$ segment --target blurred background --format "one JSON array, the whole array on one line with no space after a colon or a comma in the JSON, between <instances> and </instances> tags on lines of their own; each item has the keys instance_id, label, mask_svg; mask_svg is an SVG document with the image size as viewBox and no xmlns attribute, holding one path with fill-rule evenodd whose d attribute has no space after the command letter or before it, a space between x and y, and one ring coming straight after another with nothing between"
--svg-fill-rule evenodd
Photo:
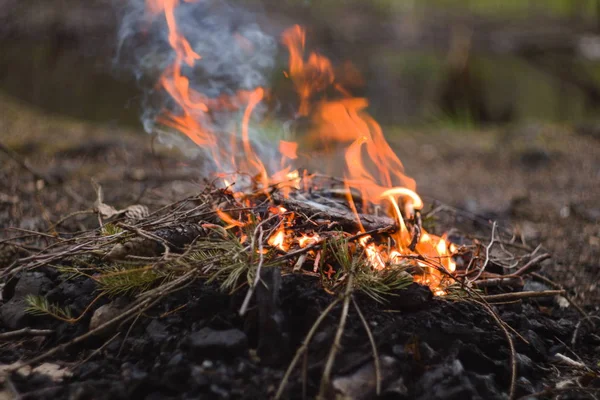
<instances>
[{"instance_id":1,"label":"blurred background","mask_svg":"<svg viewBox=\"0 0 600 400\"><path fill-rule=\"evenodd\" d=\"M515 239L531 247L543 242L556 256L548 269L554 278L574 289L581 302L598 304L600 270L600 70L600 0L230 0L256 12L263 29L276 36L285 28L299 22L307 27L310 46L338 63L350 60L366 81L356 94L370 98L371 110L405 165L407 174L417 179L418 191L428 203L438 200L489 220L497 219L510 224ZM142 92L131 75L114 64L119 11L126 0L0 0L0 144L9 149L0 154L0 225L43 230L70 211L89 208L95 198L90 178L103 184L106 202L119 208L140 202L151 206L178 199L199 189L199 171L181 155L159 151L140 124ZM60 186L40 186L22 166L26 164L48 178L41 183L58 182ZM284 77L276 67L271 83L276 87Z\"/></svg>"},{"instance_id":2,"label":"blurred background","mask_svg":"<svg viewBox=\"0 0 600 400\"><path fill-rule=\"evenodd\" d=\"M238 0L232 2L257 11L267 30L276 32L293 23L305 24L309 29L311 45L335 60L351 60L365 78L367 96L371 99L372 111L383 124L416 125L426 123L472 125L503 124L530 120L563 121L592 120L599 116L600 86L600 0L429 0L425 1L361 0ZM48 111L96 121L138 124L139 91L131 78L113 65L120 0L3 0L0 12L0 90L7 95Z\"/></svg>"}]
</instances>

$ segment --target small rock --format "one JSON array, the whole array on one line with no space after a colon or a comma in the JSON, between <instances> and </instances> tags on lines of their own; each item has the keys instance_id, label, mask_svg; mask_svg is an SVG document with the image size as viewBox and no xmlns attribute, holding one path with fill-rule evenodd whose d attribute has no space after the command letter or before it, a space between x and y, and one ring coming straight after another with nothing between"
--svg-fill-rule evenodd
<instances>
[{"instance_id":1,"label":"small rock","mask_svg":"<svg viewBox=\"0 0 600 400\"><path fill-rule=\"evenodd\" d=\"M523 335L529 344L528 346L531 354L535 359L540 360L545 360L548 355L548 350L543 340L537 333L532 330L527 330ZM533 350L533 352L530 351Z\"/></svg>"},{"instance_id":2,"label":"small rock","mask_svg":"<svg viewBox=\"0 0 600 400\"><path fill-rule=\"evenodd\" d=\"M42 273L38 272L29 272L22 275L14 289L14 294L13 298L23 298L29 295L40 295L46 293L49 289L53 283Z\"/></svg>"},{"instance_id":3,"label":"small rock","mask_svg":"<svg viewBox=\"0 0 600 400\"><path fill-rule=\"evenodd\" d=\"M167 364L168 367L174 367L180 364L183 360L183 355L181 352L177 352L171 357Z\"/></svg>"},{"instance_id":4,"label":"small rock","mask_svg":"<svg viewBox=\"0 0 600 400\"><path fill-rule=\"evenodd\" d=\"M146 332L150 337L153 341L158 342L165 340L168 336L167 328L162 323L155 319L150 322L146 328Z\"/></svg>"},{"instance_id":5,"label":"small rock","mask_svg":"<svg viewBox=\"0 0 600 400\"><path fill-rule=\"evenodd\" d=\"M535 389L533 385L529 380L524 377L519 377L517 380L517 389L527 394L531 394L535 392Z\"/></svg>"},{"instance_id":6,"label":"small rock","mask_svg":"<svg viewBox=\"0 0 600 400\"><path fill-rule=\"evenodd\" d=\"M531 280L527 280L524 285L523 288L524 291L537 291L535 292L550 290L551 288L545 284L543 283Z\"/></svg>"},{"instance_id":7,"label":"small rock","mask_svg":"<svg viewBox=\"0 0 600 400\"><path fill-rule=\"evenodd\" d=\"M4 304L0 308L0 320L4 326L12 330L23 328L28 325L27 324L28 315L26 311L28 305L25 300L21 299L11 299L10 301Z\"/></svg>"},{"instance_id":8,"label":"small rock","mask_svg":"<svg viewBox=\"0 0 600 400\"><path fill-rule=\"evenodd\" d=\"M117 300L110 303L104 305L98 308L93 314L91 318L89 326L89 330L93 330L104 324L109 321L116 317L123 312L127 305L124 301Z\"/></svg>"},{"instance_id":9,"label":"small rock","mask_svg":"<svg viewBox=\"0 0 600 400\"><path fill-rule=\"evenodd\" d=\"M430 346L426 343L424 342L420 342L419 345L419 353L421 357L421 359L425 362L430 362L434 360L437 356L437 352Z\"/></svg>"},{"instance_id":10,"label":"small rock","mask_svg":"<svg viewBox=\"0 0 600 400\"><path fill-rule=\"evenodd\" d=\"M350 375L343 376L335 378L332 382L333 389L345 399L371 399L375 397L376 389L376 382L375 369L373 363L369 362ZM380 358L382 373L382 381L388 379L393 375L396 362L393 357L383 356Z\"/></svg>"},{"instance_id":11,"label":"small rock","mask_svg":"<svg viewBox=\"0 0 600 400\"><path fill-rule=\"evenodd\" d=\"M209 328L204 328L199 331L191 334L182 341L182 346L190 351L194 357L200 358L209 357L216 357L220 358L227 357L231 357L244 354L247 350L247 337L243 331L236 329L232 329L220 331Z\"/></svg>"},{"instance_id":12,"label":"small rock","mask_svg":"<svg viewBox=\"0 0 600 400\"><path fill-rule=\"evenodd\" d=\"M520 353L516 353L516 361L518 369L519 374L525 375L529 375L533 370L535 365L531 358L525 355Z\"/></svg>"}]
</instances>

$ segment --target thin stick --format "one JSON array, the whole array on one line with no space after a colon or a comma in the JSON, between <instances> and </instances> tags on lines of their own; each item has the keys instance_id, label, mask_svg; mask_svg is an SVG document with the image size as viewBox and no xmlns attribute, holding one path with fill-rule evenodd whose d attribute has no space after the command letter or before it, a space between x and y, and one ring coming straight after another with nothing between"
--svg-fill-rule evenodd
<instances>
[{"instance_id":1,"label":"thin stick","mask_svg":"<svg viewBox=\"0 0 600 400\"><path fill-rule=\"evenodd\" d=\"M80 215L95 214L95 210L87 209L89 210L76 211L69 214L61 218L56 222L49 227L47 231L52 231L61 224L67 220L73 217Z\"/></svg>"},{"instance_id":2,"label":"thin stick","mask_svg":"<svg viewBox=\"0 0 600 400\"><path fill-rule=\"evenodd\" d=\"M510 275L511 276L521 276L540 263L545 260L551 258L551 254L545 253L538 256L531 260L522 267Z\"/></svg>"},{"instance_id":3,"label":"thin stick","mask_svg":"<svg viewBox=\"0 0 600 400\"><path fill-rule=\"evenodd\" d=\"M341 298L338 298L331 302L328 306L321 314L317 319L307 334L302 344L298 349L288 368L281 381L276 394L275 397L276 400L281 398L284 389L294 368L298 362L300 358L307 349L309 344L316 332L318 328L325 318L331 311L341 300Z\"/></svg>"},{"instance_id":4,"label":"thin stick","mask_svg":"<svg viewBox=\"0 0 600 400\"><path fill-rule=\"evenodd\" d=\"M504 323L490 305L485 302L475 301L483 306L486 310L493 318L504 334L509 346L510 354L511 378L510 382L508 399L510 400L514 399L517 375L516 353L513 340Z\"/></svg>"},{"instance_id":5,"label":"thin stick","mask_svg":"<svg viewBox=\"0 0 600 400\"><path fill-rule=\"evenodd\" d=\"M548 290L544 291L526 291L522 292L508 293L493 295L481 296L481 299L489 302L502 301L509 301L530 298L548 297L565 294L565 290Z\"/></svg>"},{"instance_id":6,"label":"thin stick","mask_svg":"<svg viewBox=\"0 0 600 400\"><path fill-rule=\"evenodd\" d=\"M480 267L478 272L476 276L472 279L466 278L467 282L473 282L477 280L481 275L483 273L489 262L490 256L490 251L495 242L495 235L497 223L498 222L494 221L492 227L491 238L489 243L485 248L485 260L482 266Z\"/></svg>"},{"instance_id":7,"label":"thin stick","mask_svg":"<svg viewBox=\"0 0 600 400\"><path fill-rule=\"evenodd\" d=\"M258 247L259 255L259 262L257 267L256 274L253 284L249 287L241 307L239 311L240 316L243 316L246 312L251 299L253 293L256 287L260 281L260 274L262 266L264 262L263 241L263 236L264 232L262 228L263 227L259 227Z\"/></svg>"},{"instance_id":8,"label":"thin stick","mask_svg":"<svg viewBox=\"0 0 600 400\"><path fill-rule=\"evenodd\" d=\"M12 339L16 337L27 336L49 336L55 332L52 330L48 330L32 329L27 327L22 329L1 333L0 334L0 340Z\"/></svg>"},{"instance_id":9,"label":"thin stick","mask_svg":"<svg viewBox=\"0 0 600 400\"><path fill-rule=\"evenodd\" d=\"M354 297L352 297L352 301L355 308L362 322L369 339L372 349L373 356L374 360L374 365L376 381L376 395L380 396L381 392L382 376L381 374L380 361L376 344L371 330L367 322Z\"/></svg>"},{"instance_id":10,"label":"thin stick","mask_svg":"<svg viewBox=\"0 0 600 400\"><path fill-rule=\"evenodd\" d=\"M148 239L159 242L164 248L164 252L162 256L163 259L168 259L170 251L169 248L169 243L164 239L154 234L132 226L121 223L117 223L117 226L121 227L127 230L132 231L141 236Z\"/></svg>"},{"instance_id":11,"label":"thin stick","mask_svg":"<svg viewBox=\"0 0 600 400\"><path fill-rule=\"evenodd\" d=\"M504 286L512 286L517 285L521 287L524 285L522 277L505 277L501 278L494 278L479 280L474 283L479 288L487 287Z\"/></svg>"},{"instance_id":12,"label":"thin stick","mask_svg":"<svg viewBox=\"0 0 600 400\"><path fill-rule=\"evenodd\" d=\"M72 368L73 370L79 367L88 361L93 357L99 353L104 349L122 333L118 332L114 335L101 346L93 351L92 352L91 354Z\"/></svg>"},{"instance_id":13,"label":"thin stick","mask_svg":"<svg viewBox=\"0 0 600 400\"><path fill-rule=\"evenodd\" d=\"M317 397L318 399L322 399L326 398L326 393L330 383L331 372L333 367L336 355L341 346L341 339L347 319L349 306L351 298L351 294L353 287L353 271L348 272L348 278L344 294L343 307L335 337L324 368L321 380L319 393Z\"/></svg>"}]
</instances>

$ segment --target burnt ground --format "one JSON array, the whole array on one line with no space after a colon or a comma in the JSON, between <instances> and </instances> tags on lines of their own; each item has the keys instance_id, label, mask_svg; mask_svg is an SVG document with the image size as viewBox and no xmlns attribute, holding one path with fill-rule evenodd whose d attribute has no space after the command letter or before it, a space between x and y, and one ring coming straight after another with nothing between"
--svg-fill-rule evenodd
<instances>
[{"instance_id":1,"label":"burnt ground","mask_svg":"<svg viewBox=\"0 0 600 400\"><path fill-rule=\"evenodd\" d=\"M3 396L19 393L28 398L268 398L274 394L292 353L331 298L312 280L287 275L282 281L281 307L285 327L270 344L252 313L242 320L236 313L242 298L223 294L201 282L172 295L131 324L74 346L46 360L53 374L13 374L4 384ZM569 294L591 315L597 315L600 242L598 133L558 126L532 125L488 131L429 129L391 133L391 141L428 202L436 200L489 219L496 219L518 234L518 239L530 246L541 244L554 255L541 272L567 289ZM1 143L18 153L15 157L29 168L0 152L0 225L23 230L3 230L3 237L27 235L26 230L47 231L66 214L91 209L96 198L91 179L103 185L104 202L120 208L139 203L154 209L198 191L202 184L199 167L176 151L164 148L143 133L110 126L91 125L45 114L4 99L6 105L0 125ZM510 378L509 351L502 331L487 311L470 303L432 299L415 288L409 300L382 305L358 298L378 346L382 367L384 398L506 398ZM530 344L514 336L518 365L517 397L539 392L548 387L582 385L587 389L599 387L597 371L600 339L582 324L574 340L575 329L581 318L572 307L561 308L551 299L495 306L500 316ZM334 388L354 398L371 398L374 390L370 346L358 316L352 311L342 340L343 348L334 367ZM90 315L73 325L21 313L13 318L2 312L2 332L28 327L54 330L48 337L22 337L0 343L0 362L7 365L33 356L88 331ZM71 307L77 315L95 296L95 287L88 281L63 281L50 267L26 275L3 287L2 308L25 293L43 293ZM319 376L340 312L336 307L311 346L307 363L307 395L312 398L318 389ZM16 257L37 251L41 243L22 249L2 245L2 268ZM292 375L285 398L301 398L303 389L299 375ZM559 391L563 398L592 398L589 391ZM70 220L70 229L89 223L89 215L79 215ZM569 363L558 355L581 361L588 367ZM538 395L543 399L557 394Z\"/></svg>"}]
</instances>

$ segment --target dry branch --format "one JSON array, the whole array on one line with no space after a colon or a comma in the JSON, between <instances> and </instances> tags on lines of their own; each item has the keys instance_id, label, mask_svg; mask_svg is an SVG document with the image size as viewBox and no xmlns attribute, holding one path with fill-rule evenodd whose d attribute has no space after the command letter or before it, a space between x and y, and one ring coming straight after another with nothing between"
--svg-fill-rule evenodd
<instances>
[{"instance_id":1,"label":"dry branch","mask_svg":"<svg viewBox=\"0 0 600 400\"><path fill-rule=\"evenodd\" d=\"M33 336L31 337L40 336L48 336L54 333L54 330L40 329L23 328L18 330L0 333L0 340L6 340L13 339L18 337L27 336Z\"/></svg>"},{"instance_id":2,"label":"dry branch","mask_svg":"<svg viewBox=\"0 0 600 400\"><path fill-rule=\"evenodd\" d=\"M551 297L558 295L564 295L566 292L563 290L547 290L545 291L529 291L509 293L499 294L493 295L481 296L482 299L489 302L508 301L519 300L529 298Z\"/></svg>"}]
</instances>

